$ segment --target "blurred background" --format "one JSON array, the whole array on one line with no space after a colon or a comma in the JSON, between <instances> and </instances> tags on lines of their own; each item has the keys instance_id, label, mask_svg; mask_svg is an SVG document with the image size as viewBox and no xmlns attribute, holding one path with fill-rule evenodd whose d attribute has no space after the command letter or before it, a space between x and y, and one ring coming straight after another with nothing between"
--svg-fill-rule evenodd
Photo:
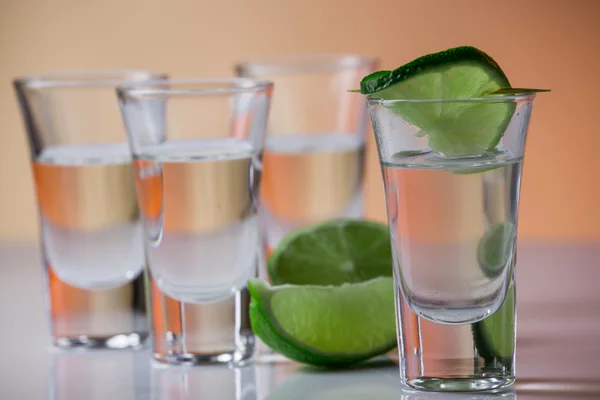
<instances>
[{"instance_id":1,"label":"blurred background","mask_svg":"<svg viewBox=\"0 0 600 400\"><path fill-rule=\"evenodd\" d=\"M74 70L139 68L163 71L175 77L232 76L234 62L271 54L341 52L380 56L383 69L392 69L423 54L461 45L473 45L491 54L502 67L514 86L551 88L553 93L538 95L531 122L525 160L520 219L520 238L531 241L544 240L594 242L600 240L600 159L596 152L600 147L600 135L596 129L596 118L600 104L595 89L600 88L600 0L417 0L215 0L0 0L0 239L29 241L37 238L37 217L25 136L11 84L12 78L25 74ZM382 183L372 139L368 150L367 197L367 217L381 220L385 218Z\"/></svg>"}]
</instances>

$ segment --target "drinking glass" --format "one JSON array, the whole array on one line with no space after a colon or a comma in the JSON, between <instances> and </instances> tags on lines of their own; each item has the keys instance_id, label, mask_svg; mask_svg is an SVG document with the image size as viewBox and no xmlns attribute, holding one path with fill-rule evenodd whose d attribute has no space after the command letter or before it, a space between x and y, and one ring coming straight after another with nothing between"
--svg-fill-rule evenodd
<instances>
[{"instance_id":1,"label":"drinking glass","mask_svg":"<svg viewBox=\"0 0 600 400\"><path fill-rule=\"evenodd\" d=\"M148 335L142 270L144 263L141 226L136 200L131 160L115 94L115 86L125 82L156 79L163 75L146 71L99 71L41 75L16 79L14 83L27 133L41 227L41 242L44 264L44 275L47 287L47 302L52 344L62 348L78 347L123 348L140 346Z\"/></svg>"},{"instance_id":2,"label":"drinking glass","mask_svg":"<svg viewBox=\"0 0 600 400\"><path fill-rule=\"evenodd\" d=\"M149 293L152 317L154 358L171 364L242 363L250 359L254 352L254 337L249 324L246 280L256 276L259 247L257 200L262 168L262 152L272 88L272 83L253 79L234 78L230 79L193 79L158 81L141 85L125 85L117 90L132 153L138 198L145 229L144 237Z\"/></svg>"},{"instance_id":3,"label":"drinking glass","mask_svg":"<svg viewBox=\"0 0 600 400\"><path fill-rule=\"evenodd\" d=\"M473 391L495 389L512 384L514 380L515 340L515 268L519 195L526 134L534 95L521 95L455 100L383 100L371 97L367 100L381 163L394 262L401 381L416 389L439 391ZM434 115L441 110L454 110L454 120L430 121L430 126L440 127L442 122L464 130L449 130L454 134L469 132L484 136L493 124L486 119L506 115L496 133L499 144L482 155L461 153L461 157L449 157L431 150L429 126L419 127L402 115L408 115L421 122L429 115ZM444 136L444 147L461 145L464 136ZM444 132L436 132L438 143Z\"/></svg>"},{"instance_id":4,"label":"drinking glass","mask_svg":"<svg viewBox=\"0 0 600 400\"><path fill-rule=\"evenodd\" d=\"M348 88L358 87L362 77L376 70L378 64L376 59L354 55L321 54L317 55L297 55L274 57L238 64L235 68L239 76L267 79L275 83L274 100L269 119L268 132L264 155L264 171L262 180L260 217L263 228L264 253L267 258L285 235L298 228L331 219L342 218L361 218L363 211L363 189L365 138L368 122L364 98L348 92ZM265 269L261 268L261 278L268 279Z\"/></svg>"}]
</instances>

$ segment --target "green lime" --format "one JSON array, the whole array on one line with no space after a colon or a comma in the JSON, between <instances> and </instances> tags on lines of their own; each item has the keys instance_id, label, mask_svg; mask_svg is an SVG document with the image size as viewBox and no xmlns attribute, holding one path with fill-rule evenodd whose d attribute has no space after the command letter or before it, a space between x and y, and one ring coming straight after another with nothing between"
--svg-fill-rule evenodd
<instances>
[{"instance_id":1,"label":"green lime","mask_svg":"<svg viewBox=\"0 0 600 400\"><path fill-rule=\"evenodd\" d=\"M512 364L515 342L515 286L511 281L503 304L495 313L481 321L473 325L473 329L475 344L480 356L484 358L487 362L492 362L495 360L508 367Z\"/></svg>"},{"instance_id":2,"label":"green lime","mask_svg":"<svg viewBox=\"0 0 600 400\"><path fill-rule=\"evenodd\" d=\"M357 363L388 351L396 346L396 336L393 282L391 277L381 277L369 281L338 286L288 285L273 287L255 278L247 283L251 297L250 318L253 331L272 349L289 358L300 362L319 366L338 367Z\"/></svg>"},{"instance_id":3,"label":"green lime","mask_svg":"<svg viewBox=\"0 0 600 400\"><path fill-rule=\"evenodd\" d=\"M392 276L392 259L389 230L387 226L378 223L362 220L341 219L329 221L292 232L282 240L269 259L268 266L269 276L272 284L323 285L338 285L346 283L360 282L381 276Z\"/></svg>"},{"instance_id":4,"label":"green lime","mask_svg":"<svg viewBox=\"0 0 600 400\"><path fill-rule=\"evenodd\" d=\"M483 236L478 245L477 254L478 263L485 274L490 277L495 277L499 275L504 271L512 252L516 238L515 225L508 221L503 223L497 224Z\"/></svg>"},{"instance_id":5,"label":"green lime","mask_svg":"<svg viewBox=\"0 0 600 400\"><path fill-rule=\"evenodd\" d=\"M497 90L511 88L510 83L498 64L484 52L473 47L463 46L424 56L404 65L393 71L380 71L367 76L361 81L361 93L385 100L417 100L419 101L383 103L389 109L420 129L419 135L427 135L429 145L433 151L447 157L458 157L479 156L487 154L496 148L508 125L515 109L515 102L490 99L484 101L471 99L484 98L495 94ZM426 101L428 100L456 100L454 101Z\"/></svg>"}]
</instances>

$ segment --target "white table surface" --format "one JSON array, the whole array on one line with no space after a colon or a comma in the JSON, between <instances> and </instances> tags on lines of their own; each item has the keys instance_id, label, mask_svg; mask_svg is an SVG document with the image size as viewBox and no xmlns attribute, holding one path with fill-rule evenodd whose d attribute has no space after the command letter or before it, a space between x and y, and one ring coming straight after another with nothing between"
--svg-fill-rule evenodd
<instances>
[{"instance_id":1,"label":"white table surface","mask_svg":"<svg viewBox=\"0 0 600 400\"><path fill-rule=\"evenodd\" d=\"M147 351L104 351L55 353L48 349L43 297L44 293L37 247L33 244L1 243L0 251L0 400L67 400L92 399L123 400L170 399L244 400L283 399L347 400L364 399L374 400L403 399L486 399L499 397L487 395L439 395L406 391L399 385L397 365L390 361L346 371L317 371L291 362L261 363L241 369L219 367L175 368L151 363ZM526 243L520 246L518 256L518 331L516 392L503 393L503 399L600 399L600 244Z\"/></svg>"}]
</instances>

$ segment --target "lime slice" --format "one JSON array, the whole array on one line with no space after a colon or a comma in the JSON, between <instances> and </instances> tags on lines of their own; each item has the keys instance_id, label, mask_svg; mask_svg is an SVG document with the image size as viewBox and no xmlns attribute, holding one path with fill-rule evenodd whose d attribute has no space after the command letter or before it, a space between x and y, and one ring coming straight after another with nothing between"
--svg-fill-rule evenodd
<instances>
[{"instance_id":1,"label":"lime slice","mask_svg":"<svg viewBox=\"0 0 600 400\"><path fill-rule=\"evenodd\" d=\"M480 101L466 100L491 96L501 89L510 88L510 83L498 64L487 54L473 47L464 46L421 57L393 71L380 71L365 77L361 83L361 93L385 100L420 100L415 102L397 102L385 104L389 109L420 129L419 135L427 135L429 145L433 151L447 157L464 157L485 155L496 148L508 125L515 109L515 103L508 101ZM429 102L425 100L460 100L445 102L441 101Z\"/></svg>"},{"instance_id":2,"label":"lime slice","mask_svg":"<svg viewBox=\"0 0 600 400\"><path fill-rule=\"evenodd\" d=\"M303 363L321 366L334 367L345 366L365 360L388 351L396 346L394 300L392 278L381 277L366 282L337 286L287 285L272 287L259 280L249 280L248 286L251 297L250 318L253 331L272 349L289 358Z\"/></svg>"},{"instance_id":3,"label":"lime slice","mask_svg":"<svg viewBox=\"0 0 600 400\"><path fill-rule=\"evenodd\" d=\"M496 361L508 367L512 364L515 344L515 285L511 282L503 304L496 312L487 318L473 325L474 338L476 347L480 356L490 363Z\"/></svg>"},{"instance_id":4,"label":"lime slice","mask_svg":"<svg viewBox=\"0 0 600 400\"><path fill-rule=\"evenodd\" d=\"M508 221L504 223L497 224L483 236L478 245L477 253L478 263L485 274L490 277L495 277L501 274L504 270L511 256L516 236L513 223Z\"/></svg>"},{"instance_id":5,"label":"lime slice","mask_svg":"<svg viewBox=\"0 0 600 400\"><path fill-rule=\"evenodd\" d=\"M272 284L323 285L338 285L346 283L360 282L381 276L392 276L392 258L388 226L370 221L343 219L329 221L292 232L282 240L269 259L268 266L269 276Z\"/></svg>"}]
</instances>

